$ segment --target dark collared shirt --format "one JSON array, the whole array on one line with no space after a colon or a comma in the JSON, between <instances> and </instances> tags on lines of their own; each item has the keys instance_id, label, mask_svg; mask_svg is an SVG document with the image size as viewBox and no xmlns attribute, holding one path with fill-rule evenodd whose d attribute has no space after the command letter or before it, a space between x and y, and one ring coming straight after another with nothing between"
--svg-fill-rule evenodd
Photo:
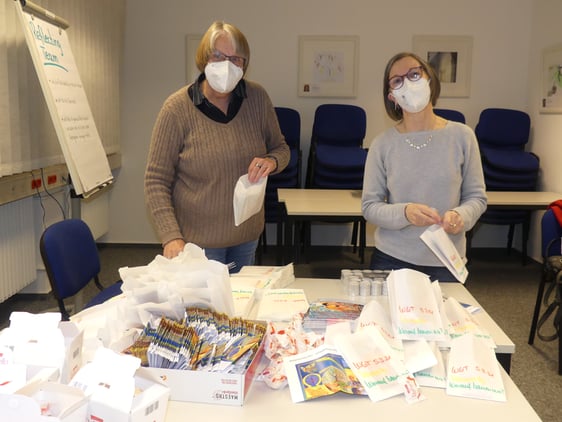
<instances>
[{"instance_id":1,"label":"dark collared shirt","mask_svg":"<svg viewBox=\"0 0 562 422\"><path fill-rule=\"evenodd\" d=\"M203 94L201 86L202 81L205 80L205 75L203 72L193 84L188 87L188 94L196 107L200 110L208 117L217 122L224 123L230 122L237 114L246 95L246 88L245 81L242 79L236 86L232 92L227 114L226 115L218 108L211 103Z\"/></svg>"}]
</instances>

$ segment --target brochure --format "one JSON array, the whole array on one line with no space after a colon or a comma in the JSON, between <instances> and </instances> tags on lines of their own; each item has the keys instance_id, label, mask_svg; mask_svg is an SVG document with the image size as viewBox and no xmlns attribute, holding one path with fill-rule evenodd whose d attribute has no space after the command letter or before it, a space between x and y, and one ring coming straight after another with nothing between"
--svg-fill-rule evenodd
<instances>
[{"instance_id":1,"label":"brochure","mask_svg":"<svg viewBox=\"0 0 562 422\"><path fill-rule=\"evenodd\" d=\"M365 391L361 384L335 347L324 344L316 348L297 355L287 357L283 360L293 403L301 402L319 397L332 395L340 392L357 395L366 395Z\"/></svg>"}]
</instances>

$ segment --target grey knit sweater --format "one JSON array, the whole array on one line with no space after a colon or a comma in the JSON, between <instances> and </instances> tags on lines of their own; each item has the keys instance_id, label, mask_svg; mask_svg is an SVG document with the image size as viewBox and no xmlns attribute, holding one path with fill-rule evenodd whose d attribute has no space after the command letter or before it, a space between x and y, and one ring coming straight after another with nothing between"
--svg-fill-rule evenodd
<instances>
[{"instance_id":1,"label":"grey knit sweater","mask_svg":"<svg viewBox=\"0 0 562 422\"><path fill-rule=\"evenodd\" d=\"M234 225L233 202L234 187L239 177L247 172L248 166L254 157L267 155L275 157L278 163L277 172L283 170L289 161L290 153L279 126L272 103L265 90L258 84L246 80L247 96L235 118L226 124L213 121L197 109L189 97L185 87L172 94L164 103L154 127L148 157L144 183L146 204L155 228L162 243L179 238L204 248L227 247L258 239L264 227L264 210L237 227Z\"/></svg>"},{"instance_id":2,"label":"grey knit sweater","mask_svg":"<svg viewBox=\"0 0 562 422\"><path fill-rule=\"evenodd\" d=\"M426 228L412 225L406 219L404 210L407 203L422 203L434 208L442 215L447 210L454 209L462 216L466 230L470 230L486 209L487 201L479 148L473 131L466 125L450 121L444 128L430 131L401 134L393 127L376 137L369 149L365 170L362 207L366 220L377 226L375 233L375 246L383 252L401 260L419 265L442 266L441 262L419 237ZM466 237L464 232L449 236L463 258L466 251ZM414 149L412 145L426 144L424 148Z\"/></svg>"}]
</instances>

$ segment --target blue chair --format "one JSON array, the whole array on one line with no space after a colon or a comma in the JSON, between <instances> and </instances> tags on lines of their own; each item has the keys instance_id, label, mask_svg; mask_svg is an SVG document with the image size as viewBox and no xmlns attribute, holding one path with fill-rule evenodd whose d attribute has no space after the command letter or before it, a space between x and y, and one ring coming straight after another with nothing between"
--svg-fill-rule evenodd
<instances>
[{"instance_id":1,"label":"blue chair","mask_svg":"<svg viewBox=\"0 0 562 422\"><path fill-rule=\"evenodd\" d=\"M346 104L322 104L316 108L314 117L307 168L306 187L318 189L347 189L362 190L365 164L367 156L367 149L363 148L363 143L366 133L366 113L362 107ZM366 234L366 224L364 220L359 218L347 222L353 223L352 242L355 252L359 238L359 254L363 262ZM305 237L310 238L309 227L307 224Z\"/></svg>"},{"instance_id":2,"label":"blue chair","mask_svg":"<svg viewBox=\"0 0 562 422\"><path fill-rule=\"evenodd\" d=\"M463 113L459 111L451 109L447 109L435 108L433 110L435 114L448 120L459 122L464 124L467 122Z\"/></svg>"},{"instance_id":3,"label":"blue chair","mask_svg":"<svg viewBox=\"0 0 562 422\"><path fill-rule=\"evenodd\" d=\"M543 215L541 222L541 249L543 260L543 268L537 294L528 342L532 346L537 331L540 312L546 284L555 282L549 276L548 272L544 269L544 264L549 256L562 255L561 245L562 237L562 226L558 221L552 209L548 209ZM558 373L562 376L562 343L559 337L559 366Z\"/></svg>"},{"instance_id":4,"label":"blue chair","mask_svg":"<svg viewBox=\"0 0 562 422\"><path fill-rule=\"evenodd\" d=\"M88 286L93 279L100 292L85 304L85 308L99 304L121 293L121 285L120 281L105 289L98 279L101 267L97 246L88 225L80 219L66 219L50 225L42 234L40 240L40 252L53 293L58 305L63 320L70 320L70 314L66 308L64 300L74 296Z\"/></svg>"},{"instance_id":5,"label":"blue chair","mask_svg":"<svg viewBox=\"0 0 562 422\"><path fill-rule=\"evenodd\" d=\"M536 190L539 172L539 158L536 154L525 151L525 146L529 140L531 124L529 115L523 111L500 108L489 108L482 111L475 129L475 133L479 144L486 186L487 191L532 191ZM507 240L507 252L511 253L515 228L517 224L522 224L522 264L527 263L527 246L530 227L531 211L525 210L500 210L490 209L485 212L478 221L483 224L502 225L509 225Z\"/></svg>"},{"instance_id":6,"label":"blue chair","mask_svg":"<svg viewBox=\"0 0 562 422\"><path fill-rule=\"evenodd\" d=\"M300 141L301 121L299 112L294 109L286 107L274 107L281 130L290 149L290 160L286 168L281 172L277 174L269 176L266 188L264 207L266 223L277 223L277 245L280 246L283 233L283 224L282 217L279 212L280 206L277 193L277 188L299 188L301 184L302 151L300 145ZM261 252L267 252L267 241L266 230L265 227L260 239L260 244L261 248L258 252L258 262L261 261Z\"/></svg>"},{"instance_id":7,"label":"blue chair","mask_svg":"<svg viewBox=\"0 0 562 422\"><path fill-rule=\"evenodd\" d=\"M306 187L310 188L349 189L362 189L363 183L363 173L367 154L367 150L362 147L366 132L366 113L361 107L347 104L324 104L317 107L314 117L307 171L307 178Z\"/></svg>"}]
</instances>

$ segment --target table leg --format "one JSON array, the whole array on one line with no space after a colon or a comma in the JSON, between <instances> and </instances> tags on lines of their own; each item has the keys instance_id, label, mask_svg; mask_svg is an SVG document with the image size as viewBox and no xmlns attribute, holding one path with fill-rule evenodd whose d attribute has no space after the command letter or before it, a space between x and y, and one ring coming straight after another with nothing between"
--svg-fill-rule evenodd
<instances>
[{"instance_id":1,"label":"table leg","mask_svg":"<svg viewBox=\"0 0 562 422\"><path fill-rule=\"evenodd\" d=\"M502 366L508 375L510 374L511 358L511 354L509 353L497 353L496 356L498 361Z\"/></svg>"}]
</instances>

